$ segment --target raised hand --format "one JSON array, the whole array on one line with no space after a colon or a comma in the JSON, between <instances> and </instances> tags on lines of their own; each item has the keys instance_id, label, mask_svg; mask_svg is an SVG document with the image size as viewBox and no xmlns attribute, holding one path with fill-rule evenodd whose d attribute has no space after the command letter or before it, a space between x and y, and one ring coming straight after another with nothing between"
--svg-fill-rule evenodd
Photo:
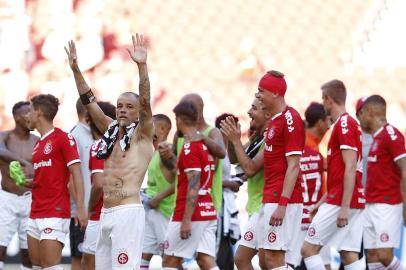
<instances>
[{"instance_id":1,"label":"raised hand","mask_svg":"<svg viewBox=\"0 0 406 270\"><path fill-rule=\"evenodd\" d=\"M221 121L220 125L221 129L220 129L223 135L228 138L231 142L235 142L240 140L241 134L240 124L235 122L234 118L229 116L225 120Z\"/></svg>"},{"instance_id":2,"label":"raised hand","mask_svg":"<svg viewBox=\"0 0 406 270\"><path fill-rule=\"evenodd\" d=\"M76 50L75 44L73 40L72 40L68 42L68 49L65 47L64 46L65 51L67 54L69 62L69 64L72 70L78 69L77 55Z\"/></svg>"},{"instance_id":3,"label":"raised hand","mask_svg":"<svg viewBox=\"0 0 406 270\"><path fill-rule=\"evenodd\" d=\"M131 50L127 48L127 50L132 60L138 64L145 64L147 59L147 48L146 48L144 39L143 35L137 33L135 37L133 35L132 38L133 48L132 52Z\"/></svg>"}]
</instances>

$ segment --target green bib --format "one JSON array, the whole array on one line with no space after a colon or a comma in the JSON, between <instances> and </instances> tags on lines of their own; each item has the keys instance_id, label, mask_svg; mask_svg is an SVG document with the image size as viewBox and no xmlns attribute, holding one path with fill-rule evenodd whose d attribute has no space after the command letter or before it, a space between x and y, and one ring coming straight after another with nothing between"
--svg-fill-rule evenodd
<instances>
[{"instance_id":1,"label":"green bib","mask_svg":"<svg viewBox=\"0 0 406 270\"><path fill-rule=\"evenodd\" d=\"M248 195L248 199L246 207L246 209L249 215L259 212L262 205L263 192L264 182L264 171L262 168L258 173L253 176L248 178L247 191ZM260 152L264 147L264 143L263 143L260 148Z\"/></svg>"},{"instance_id":2,"label":"green bib","mask_svg":"<svg viewBox=\"0 0 406 270\"><path fill-rule=\"evenodd\" d=\"M168 188L170 184L166 179L163 174L161 170L160 163L160 159L159 152L155 151L149 164L148 169L148 178L147 185L146 194L150 196L150 197L154 197ZM169 218L172 214L175 206L175 193L161 200L161 201L157 209L165 216Z\"/></svg>"},{"instance_id":3,"label":"green bib","mask_svg":"<svg viewBox=\"0 0 406 270\"><path fill-rule=\"evenodd\" d=\"M217 159L216 167L214 176L213 178L213 182L211 192L212 199L217 213L220 213L222 208L222 161L221 159ZM177 140L177 155L180 155L179 154L182 149L184 142L184 138L182 137L178 137ZM208 136L210 132L215 127L211 126L210 126L203 131L203 135Z\"/></svg>"}]
</instances>

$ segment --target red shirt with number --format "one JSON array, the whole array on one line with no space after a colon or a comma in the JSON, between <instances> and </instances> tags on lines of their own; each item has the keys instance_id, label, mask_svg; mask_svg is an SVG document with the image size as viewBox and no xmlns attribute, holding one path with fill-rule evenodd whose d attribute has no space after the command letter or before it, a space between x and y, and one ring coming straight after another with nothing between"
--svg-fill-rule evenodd
<instances>
[{"instance_id":1,"label":"red shirt with number","mask_svg":"<svg viewBox=\"0 0 406 270\"><path fill-rule=\"evenodd\" d=\"M176 204L172 221L182 221L184 214L187 201L188 181L186 173L194 171L200 172L200 182L197 200L192 217L192 221L204 221L217 219L216 213L210 193L212 187L212 183L215 170L215 164L214 159L203 142L204 141L194 141L189 143L185 143L179 156L178 161L177 197L176 200Z\"/></svg>"},{"instance_id":2,"label":"red shirt with number","mask_svg":"<svg viewBox=\"0 0 406 270\"><path fill-rule=\"evenodd\" d=\"M357 156L357 171L355 177L355 184L350 205L351 208L361 209L365 207L364 189L363 189L361 180L362 176L362 169L361 158L362 154L361 133L360 127L355 119L351 117L348 113L343 113L337 120L334 125L328 145L328 154L327 161L328 165L327 176L327 184L328 194L326 202L334 205L341 206L344 188L344 176L345 166L342 155L342 150L352 150L356 152Z\"/></svg>"},{"instance_id":3,"label":"red shirt with number","mask_svg":"<svg viewBox=\"0 0 406 270\"><path fill-rule=\"evenodd\" d=\"M287 162L286 157L292 155L302 155L305 142L305 136L304 125L299 113L288 105L284 111L273 116L268 125L266 135L264 153L264 180L263 203L278 203L283 190L284 179L287 169ZM302 193L301 179L300 173L291 196L289 203L303 203Z\"/></svg>"},{"instance_id":4,"label":"red shirt with number","mask_svg":"<svg viewBox=\"0 0 406 270\"><path fill-rule=\"evenodd\" d=\"M390 124L386 124L374 134L374 138L368 156L368 169L366 188L366 197L367 203L375 203L398 204L402 202L401 183L401 172L399 167L397 166L396 161L406 157L405 140L401 132Z\"/></svg>"},{"instance_id":5,"label":"red shirt with number","mask_svg":"<svg viewBox=\"0 0 406 270\"><path fill-rule=\"evenodd\" d=\"M96 140L92 145L90 150L89 169L91 176L91 180L93 183L93 178L94 174L99 173L104 173L104 160L100 159L96 159L98 158L96 156L98 151L101 140ZM103 206L103 196L100 196L100 198L97 203L93 209L91 209L91 215L89 219L93 221L99 221L100 219L101 210Z\"/></svg>"},{"instance_id":6,"label":"red shirt with number","mask_svg":"<svg viewBox=\"0 0 406 270\"><path fill-rule=\"evenodd\" d=\"M308 146L305 146L303 154L300 160L300 164L302 180L303 194L303 211L302 224L311 224L309 219L310 215L309 209L313 206L320 200L323 194L323 174L324 170L323 166L324 160L322 155L317 151Z\"/></svg>"},{"instance_id":7,"label":"red shirt with number","mask_svg":"<svg viewBox=\"0 0 406 270\"><path fill-rule=\"evenodd\" d=\"M79 155L77 151L76 143L72 135L64 132L58 128L54 128L46 134L41 137L33 148L32 162L34 169L34 176L32 190L32 201L30 218L70 218L70 196L68 188L70 173L68 167L73 164L80 162Z\"/></svg>"}]
</instances>

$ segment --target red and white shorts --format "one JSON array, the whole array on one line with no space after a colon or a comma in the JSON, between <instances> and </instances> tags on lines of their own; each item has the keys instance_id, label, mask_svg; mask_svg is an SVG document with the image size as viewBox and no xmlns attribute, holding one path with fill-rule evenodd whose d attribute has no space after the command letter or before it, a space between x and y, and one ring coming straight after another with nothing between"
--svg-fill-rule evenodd
<instances>
[{"instance_id":1,"label":"red and white shorts","mask_svg":"<svg viewBox=\"0 0 406 270\"><path fill-rule=\"evenodd\" d=\"M144 236L145 214L142 204L127 204L109 208L102 208L100 222L99 236L96 247L95 264L97 270L128 269L139 269L141 261L142 249L142 244Z\"/></svg>"},{"instance_id":2,"label":"red and white shorts","mask_svg":"<svg viewBox=\"0 0 406 270\"><path fill-rule=\"evenodd\" d=\"M252 249L258 250L258 244L259 234L258 236L259 230L259 211L258 213L254 213L250 216L246 226L245 232L243 233L241 238L238 245L242 245Z\"/></svg>"},{"instance_id":3,"label":"red and white shorts","mask_svg":"<svg viewBox=\"0 0 406 270\"><path fill-rule=\"evenodd\" d=\"M267 203L262 206L260 211L259 222L260 225L259 230L259 242L258 244L259 248L267 249L272 250L283 250L285 251L292 250L292 239L297 238L300 232L300 227L302 218L303 206L302 204L288 204L286 208L285 216L281 226L273 226L269 225L270 218L279 205L276 203Z\"/></svg>"},{"instance_id":4,"label":"red and white shorts","mask_svg":"<svg viewBox=\"0 0 406 270\"><path fill-rule=\"evenodd\" d=\"M362 237L364 222L363 209L350 209L349 212L348 223L345 227L339 228L337 225L337 217L340 211L341 207L331 204L325 203L320 206L317 213L313 219L306 236L305 241L311 244L323 246L327 245L334 247L339 251L343 250L346 251L360 252Z\"/></svg>"},{"instance_id":5,"label":"red and white shorts","mask_svg":"<svg viewBox=\"0 0 406 270\"><path fill-rule=\"evenodd\" d=\"M390 248L398 248L400 244L402 221L402 216L403 204L398 204L394 205L379 203L374 203L372 204L367 204L364 212L365 220L363 239L365 249Z\"/></svg>"},{"instance_id":6,"label":"red and white shorts","mask_svg":"<svg viewBox=\"0 0 406 270\"><path fill-rule=\"evenodd\" d=\"M166 240L164 243L164 254L166 255L184 258L190 258L194 257L195 253L203 253L215 257L216 245L216 240L217 220L210 221L192 221L191 236L187 239L180 239L180 232L181 222L171 221L168 226L167 231Z\"/></svg>"},{"instance_id":7,"label":"red and white shorts","mask_svg":"<svg viewBox=\"0 0 406 270\"><path fill-rule=\"evenodd\" d=\"M70 218L38 218L34 219L30 218L28 222L28 232L27 230L28 235L38 240L55 240L63 244L65 243L65 239L69 232Z\"/></svg>"}]
</instances>

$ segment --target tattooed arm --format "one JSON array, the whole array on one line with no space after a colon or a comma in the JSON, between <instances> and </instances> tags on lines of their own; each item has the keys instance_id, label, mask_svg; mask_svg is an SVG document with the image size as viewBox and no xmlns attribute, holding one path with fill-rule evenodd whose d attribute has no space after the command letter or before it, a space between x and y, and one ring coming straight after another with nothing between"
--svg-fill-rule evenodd
<instances>
[{"instance_id":1,"label":"tattooed arm","mask_svg":"<svg viewBox=\"0 0 406 270\"><path fill-rule=\"evenodd\" d=\"M140 105L139 114L139 118L142 134L147 137L152 139L152 113L150 101L150 83L148 75L147 62L147 50L144 39L143 35L135 34L137 35L132 37L133 47L133 52L127 49L133 61L137 64L139 72L139 101Z\"/></svg>"},{"instance_id":2,"label":"tattooed arm","mask_svg":"<svg viewBox=\"0 0 406 270\"><path fill-rule=\"evenodd\" d=\"M76 50L74 41L70 41L68 45L68 50L65 46L65 50L68 56L70 66L72 70L79 95L88 93L91 89L86 82L78 65ZM104 133L107 129L109 124L113 121L110 117L106 116L95 101L93 101L86 105L86 108L95 124L100 131Z\"/></svg>"},{"instance_id":3,"label":"tattooed arm","mask_svg":"<svg viewBox=\"0 0 406 270\"><path fill-rule=\"evenodd\" d=\"M191 171L186 173L186 174L188 181L188 186L186 204L185 210L180 230L180 235L181 239L186 239L190 237L191 233L191 222L192 216L194 212L195 206L197 201L198 193L200 185L200 178L201 174L200 171Z\"/></svg>"}]
</instances>

